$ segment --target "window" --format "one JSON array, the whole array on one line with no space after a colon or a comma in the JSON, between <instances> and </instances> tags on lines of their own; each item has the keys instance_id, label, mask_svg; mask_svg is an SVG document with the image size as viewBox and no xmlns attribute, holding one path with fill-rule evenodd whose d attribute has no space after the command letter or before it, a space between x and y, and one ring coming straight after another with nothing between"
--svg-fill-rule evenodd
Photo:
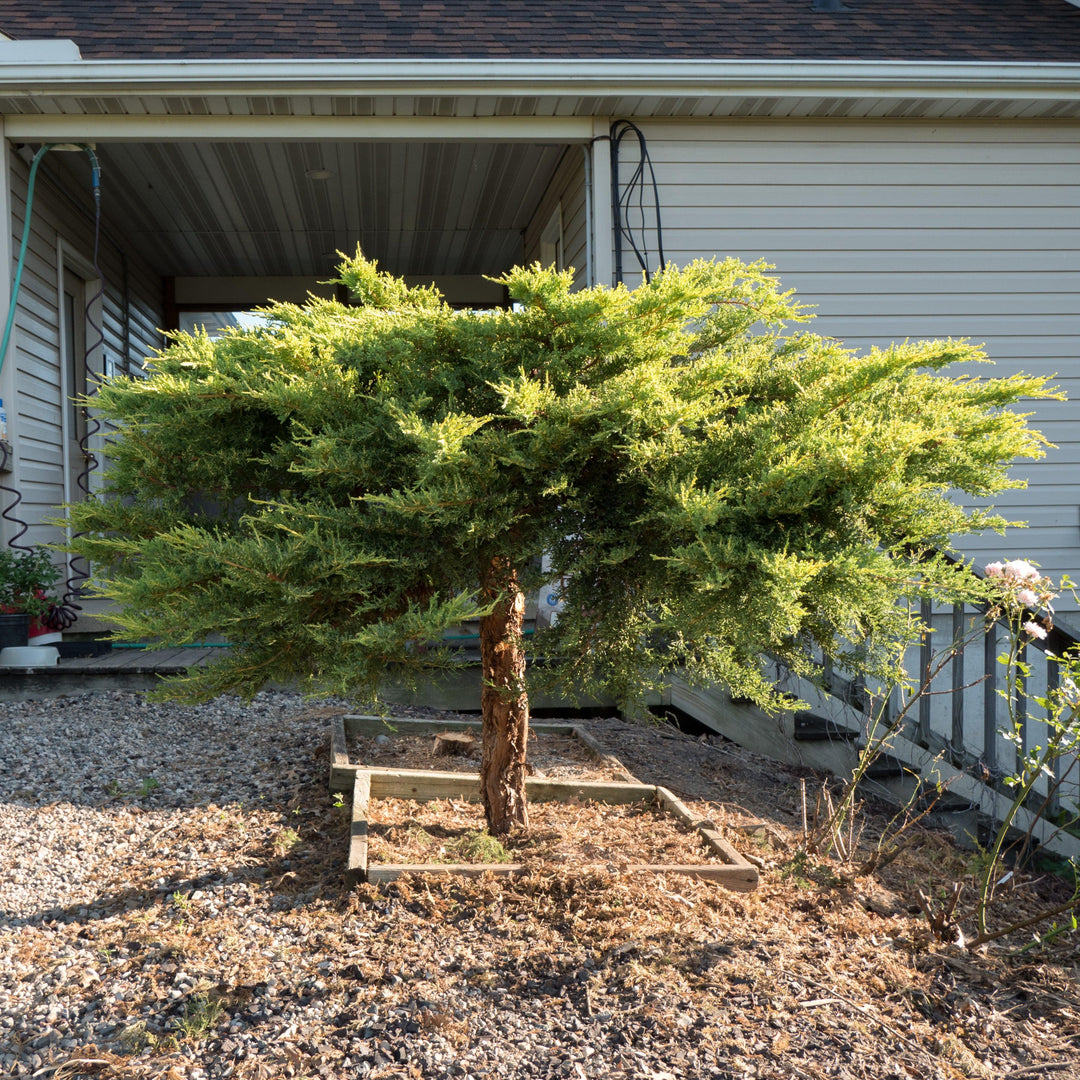
<instances>
[{"instance_id":1,"label":"window","mask_svg":"<svg viewBox=\"0 0 1080 1080\"><path fill-rule=\"evenodd\" d=\"M250 329L268 325L268 320L264 315L248 310L234 310L232 311L179 311L178 316L178 328L182 331L193 333L203 328L211 338L217 338L232 328Z\"/></svg>"},{"instance_id":2,"label":"window","mask_svg":"<svg viewBox=\"0 0 1080 1080\"><path fill-rule=\"evenodd\" d=\"M551 266L560 271L564 269L563 232L561 201L556 207L551 217L541 233L540 238L540 263L546 267Z\"/></svg>"}]
</instances>

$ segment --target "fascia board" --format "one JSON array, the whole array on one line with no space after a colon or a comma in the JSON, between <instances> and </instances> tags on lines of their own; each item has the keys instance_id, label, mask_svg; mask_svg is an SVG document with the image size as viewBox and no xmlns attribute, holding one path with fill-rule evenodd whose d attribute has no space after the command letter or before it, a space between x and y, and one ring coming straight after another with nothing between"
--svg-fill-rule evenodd
<instances>
[{"instance_id":1,"label":"fascia board","mask_svg":"<svg viewBox=\"0 0 1080 1080\"><path fill-rule=\"evenodd\" d=\"M663 60L585 59L561 60L424 59L376 60L163 60L144 61L80 60L69 63L10 63L0 57L0 92L6 95L89 94L206 94L221 93L278 94L374 93L500 96L551 94L698 96L742 94L796 94L823 97L1004 97L1072 100L1080 97L1080 63L1009 63L910 61Z\"/></svg>"}]
</instances>

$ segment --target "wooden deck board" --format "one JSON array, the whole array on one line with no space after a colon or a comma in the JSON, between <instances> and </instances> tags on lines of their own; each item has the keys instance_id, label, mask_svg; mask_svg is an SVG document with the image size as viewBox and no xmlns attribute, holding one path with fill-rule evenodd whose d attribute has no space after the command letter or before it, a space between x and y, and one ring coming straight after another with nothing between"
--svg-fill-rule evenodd
<instances>
[{"instance_id":1,"label":"wooden deck board","mask_svg":"<svg viewBox=\"0 0 1080 1080\"><path fill-rule=\"evenodd\" d=\"M161 649L113 649L101 655L63 658L52 666L0 668L0 700L20 700L105 689L145 690L156 687L162 677L181 674L190 669L212 663L222 658L227 649L219 647L178 647Z\"/></svg>"},{"instance_id":2,"label":"wooden deck board","mask_svg":"<svg viewBox=\"0 0 1080 1080\"><path fill-rule=\"evenodd\" d=\"M57 671L91 673L115 671L174 672L209 663L220 657L225 650L215 648L193 647L174 647L162 649L115 649L101 656L63 659L55 666Z\"/></svg>"},{"instance_id":3,"label":"wooden deck board","mask_svg":"<svg viewBox=\"0 0 1080 1080\"><path fill-rule=\"evenodd\" d=\"M113 650L108 653L98 657L79 658L71 660L61 660L57 667L64 670L109 671L142 666L144 650L133 650Z\"/></svg>"}]
</instances>

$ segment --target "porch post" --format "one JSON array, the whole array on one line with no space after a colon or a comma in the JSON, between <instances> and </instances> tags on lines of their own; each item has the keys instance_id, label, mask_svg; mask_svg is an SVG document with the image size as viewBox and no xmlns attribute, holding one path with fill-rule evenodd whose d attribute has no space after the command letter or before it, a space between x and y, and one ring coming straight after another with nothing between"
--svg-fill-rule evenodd
<instances>
[{"instance_id":1,"label":"porch post","mask_svg":"<svg viewBox=\"0 0 1080 1080\"><path fill-rule=\"evenodd\" d=\"M590 241L592 247L594 280L590 284L613 285L613 221L611 199L611 179L609 121L605 119L595 119L593 129L593 137L590 145L591 163L592 234Z\"/></svg>"},{"instance_id":2,"label":"porch post","mask_svg":"<svg viewBox=\"0 0 1080 1080\"><path fill-rule=\"evenodd\" d=\"M14 274L13 262L14 256L11 183L12 179L12 148L6 134L4 117L0 116L0 330L5 325L8 314ZM0 484L18 490L17 422L18 406L16 398L17 342L18 328L14 326L0 373L0 394L7 420L7 446L0 460L4 471L0 472ZM13 525L3 520L0 524L0 544L6 544L13 536ZM0 492L0 510L6 509L12 498L9 493Z\"/></svg>"}]
</instances>

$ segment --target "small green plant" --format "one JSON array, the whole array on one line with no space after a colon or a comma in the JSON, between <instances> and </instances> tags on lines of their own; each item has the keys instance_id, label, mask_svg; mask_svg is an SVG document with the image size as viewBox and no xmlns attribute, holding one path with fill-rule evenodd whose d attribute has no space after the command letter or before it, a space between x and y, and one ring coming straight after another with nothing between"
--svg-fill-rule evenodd
<instances>
[{"instance_id":1,"label":"small green plant","mask_svg":"<svg viewBox=\"0 0 1080 1080\"><path fill-rule=\"evenodd\" d=\"M446 845L446 853L459 856L463 861L489 863L512 863L513 858L499 839L485 832L477 830L470 830Z\"/></svg>"},{"instance_id":2,"label":"small green plant","mask_svg":"<svg viewBox=\"0 0 1080 1080\"><path fill-rule=\"evenodd\" d=\"M119 1034L119 1042L123 1049L129 1053L136 1054L153 1045L148 1035L145 1021L138 1021L124 1027Z\"/></svg>"},{"instance_id":3,"label":"small green plant","mask_svg":"<svg viewBox=\"0 0 1080 1080\"><path fill-rule=\"evenodd\" d=\"M276 855L280 857L286 855L299 844L301 839L299 834L294 828L284 828L274 835L272 842L272 847Z\"/></svg>"},{"instance_id":4,"label":"small green plant","mask_svg":"<svg viewBox=\"0 0 1080 1080\"><path fill-rule=\"evenodd\" d=\"M27 614L37 619L48 613L55 601L50 593L60 575L47 550L39 548L23 551L4 546L0 551L0 613L11 614Z\"/></svg>"},{"instance_id":5,"label":"small green plant","mask_svg":"<svg viewBox=\"0 0 1080 1080\"><path fill-rule=\"evenodd\" d=\"M811 855L805 850L799 850L792 858L780 867L780 875L782 880L789 881L801 888L810 888L813 884L807 875L807 867Z\"/></svg>"},{"instance_id":6,"label":"small green plant","mask_svg":"<svg viewBox=\"0 0 1080 1080\"><path fill-rule=\"evenodd\" d=\"M142 780L138 788L133 790L126 790L120 786L119 782L114 779L104 786L105 793L113 798L145 798L161 787L160 782L151 776Z\"/></svg>"},{"instance_id":7,"label":"small green plant","mask_svg":"<svg viewBox=\"0 0 1080 1080\"><path fill-rule=\"evenodd\" d=\"M215 1028L221 1017L224 1010L220 1001L205 994L196 994L186 1003L182 1016L176 1021L176 1030L181 1039L196 1041L203 1039Z\"/></svg>"},{"instance_id":8,"label":"small green plant","mask_svg":"<svg viewBox=\"0 0 1080 1080\"><path fill-rule=\"evenodd\" d=\"M410 840L417 844L424 846L429 846L437 843L436 838L419 824L415 822L409 822L406 827L406 834Z\"/></svg>"},{"instance_id":9,"label":"small green plant","mask_svg":"<svg viewBox=\"0 0 1080 1080\"><path fill-rule=\"evenodd\" d=\"M344 794L340 792L333 793L333 806L337 809L345 809L346 806Z\"/></svg>"},{"instance_id":10,"label":"small green plant","mask_svg":"<svg viewBox=\"0 0 1080 1080\"><path fill-rule=\"evenodd\" d=\"M178 930L183 931L186 920L191 911L191 902L189 897L178 890L171 895L170 900L172 907L172 913L176 920L176 926Z\"/></svg>"},{"instance_id":11,"label":"small green plant","mask_svg":"<svg viewBox=\"0 0 1080 1080\"><path fill-rule=\"evenodd\" d=\"M164 1037L150 1030L145 1020L139 1020L125 1027L119 1035L119 1041L122 1048L130 1054L139 1054L146 1050L168 1049L175 1045L175 1040L171 1037Z\"/></svg>"},{"instance_id":12,"label":"small green plant","mask_svg":"<svg viewBox=\"0 0 1080 1080\"><path fill-rule=\"evenodd\" d=\"M780 875L783 880L789 880L798 887L806 889L815 887L832 888L845 883L827 864L819 862L804 850L800 850L789 860L780 866Z\"/></svg>"},{"instance_id":13,"label":"small green plant","mask_svg":"<svg viewBox=\"0 0 1080 1080\"><path fill-rule=\"evenodd\" d=\"M994 861L990 852L973 837L972 842L975 849L966 860L965 867L968 874L977 879L981 880L993 869Z\"/></svg>"}]
</instances>

